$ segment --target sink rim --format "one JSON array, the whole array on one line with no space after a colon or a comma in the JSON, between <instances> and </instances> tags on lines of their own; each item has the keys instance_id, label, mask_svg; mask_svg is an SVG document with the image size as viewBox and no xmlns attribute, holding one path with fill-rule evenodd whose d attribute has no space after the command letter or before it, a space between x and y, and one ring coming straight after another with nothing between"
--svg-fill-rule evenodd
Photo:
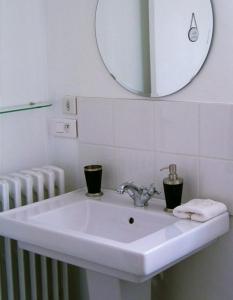
<instances>
[{"instance_id":1,"label":"sink rim","mask_svg":"<svg viewBox=\"0 0 233 300\"><path fill-rule=\"evenodd\" d=\"M157 232L151 234L143 238L130 243L124 243L80 233L75 236L68 235L65 231L57 231L33 225L19 219L15 219L16 216L27 214L30 210L30 215L34 215L43 212L79 201L84 197L85 191L82 189L23 207L0 213L0 234L7 236L14 239L20 240L22 244L31 244L38 248L42 248L63 258L67 258L71 257L73 262L77 261L77 266L82 266L80 259L89 262L88 268L91 269L93 263L93 269L98 270L100 269L94 265L102 265L107 275L110 271L120 278L135 281L142 281L174 263L207 244L229 230L229 214L225 213L205 223L199 223L194 221L178 219L163 211L165 204L164 200L156 199L151 200L148 208L134 208L132 200L126 195L119 195L115 192L111 190L104 190L104 195L99 199L93 200L111 203L135 210L142 210L146 213L150 213L168 216L176 220L174 223ZM182 245L182 247L177 247L177 245ZM72 244L73 248L68 245Z\"/></svg>"},{"instance_id":2,"label":"sink rim","mask_svg":"<svg viewBox=\"0 0 233 300\"><path fill-rule=\"evenodd\" d=\"M202 223L194 221L179 219L175 217L170 213L164 211L164 200L153 198L148 207L137 207L133 206L133 202L128 195L120 195L112 190L105 189L103 196L92 198L86 197L84 188L75 191L38 202L0 213L0 221L2 217L22 225L29 225L33 228L38 230L45 231L71 237L101 244L108 245L143 255L150 251L152 247L158 247L165 240L161 240L164 230L171 228L175 225L184 230L184 232L177 232L176 236L172 236L166 240L166 244L170 240L177 236L184 234L192 229L198 228ZM137 211L156 216L157 215L174 220L174 223L166 226L160 230L145 236L129 243L120 242L115 240L80 232L76 232L69 229L49 228L41 223L30 222L32 217L57 209L76 204L78 200L80 202L89 201L113 206L120 207L125 207L130 210ZM26 220L17 219L21 216L25 218L24 213L30 211L30 215L26 217ZM158 237L160 234L160 239L156 245L154 238ZM146 244L147 240L152 240L152 243ZM140 242L140 250L136 250L136 247L139 247ZM15 238L13 235L9 238ZM17 218L15 218L15 214L17 214ZM75 200L74 196L78 197ZM64 201L64 195L66 199Z\"/></svg>"}]
</instances>

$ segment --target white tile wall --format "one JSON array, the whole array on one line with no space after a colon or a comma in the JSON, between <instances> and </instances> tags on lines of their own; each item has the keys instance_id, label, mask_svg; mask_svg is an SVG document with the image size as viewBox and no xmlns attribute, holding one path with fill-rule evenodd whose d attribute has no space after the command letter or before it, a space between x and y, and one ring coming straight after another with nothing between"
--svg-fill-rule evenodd
<instances>
[{"instance_id":1,"label":"white tile wall","mask_svg":"<svg viewBox=\"0 0 233 300\"><path fill-rule=\"evenodd\" d=\"M140 149L147 150L153 150L154 146L154 126L150 126L154 116L154 103L151 101L129 101L119 100L113 102L114 119L115 133L115 145L119 147L124 147Z\"/></svg>"},{"instance_id":2,"label":"white tile wall","mask_svg":"<svg viewBox=\"0 0 233 300\"><path fill-rule=\"evenodd\" d=\"M121 184L122 182L131 181L135 182L138 185L148 185L154 182L154 153L151 151L143 151L135 149L131 149L117 148L117 167L116 171L118 176L118 180L117 184Z\"/></svg>"},{"instance_id":3,"label":"white tile wall","mask_svg":"<svg viewBox=\"0 0 233 300\"><path fill-rule=\"evenodd\" d=\"M114 141L113 132L112 101L103 101L96 99L88 100L84 99L79 101L78 107L79 115L79 135L80 141L96 144L109 145L113 145Z\"/></svg>"},{"instance_id":4,"label":"white tile wall","mask_svg":"<svg viewBox=\"0 0 233 300\"><path fill-rule=\"evenodd\" d=\"M221 158L229 159L233 159L233 105L209 104L201 104L200 107L200 155L203 156Z\"/></svg>"},{"instance_id":5,"label":"white tile wall","mask_svg":"<svg viewBox=\"0 0 233 300\"><path fill-rule=\"evenodd\" d=\"M80 103L79 120L80 148L80 164L96 162L103 164L107 174L103 178L103 185L114 189L120 182L133 180L138 184L147 185L154 182L159 190L163 191L162 179L167 176L167 172L159 172L160 168L167 166L171 163L176 163L178 168L178 175L184 178L184 185L182 201L186 201L196 197L209 197L226 203L233 215L233 190L232 186L233 180L233 144L232 140L233 122L233 105L206 104L175 102L164 102L138 101L114 99L82 99ZM90 115L92 120L92 125L90 125ZM165 197L162 192L161 197Z\"/></svg>"},{"instance_id":6,"label":"white tile wall","mask_svg":"<svg viewBox=\"0 0 233 300\"><path fill-rule=\"evenodd\" d=\"M177 153L193 155L198 155L198 131L199 125L198 121L199 115L199 110L198 104L194 103L174 102L161 102L155 102L155 123L157 130L156 129L157 149L160 151L172 153Z\"/></svg>"},{"instance_id":7,"label":"white tile wall","mask_svg":"<svg viewBox=\"0 0 233 300\"><path fill-rule=\"evenodd\" d=\"M215 198L227 204L232 214L233 212L233 161L220 160L214 159L200 159L200 196L205 198L209 197Z\"/></svg>"}]
</instances>

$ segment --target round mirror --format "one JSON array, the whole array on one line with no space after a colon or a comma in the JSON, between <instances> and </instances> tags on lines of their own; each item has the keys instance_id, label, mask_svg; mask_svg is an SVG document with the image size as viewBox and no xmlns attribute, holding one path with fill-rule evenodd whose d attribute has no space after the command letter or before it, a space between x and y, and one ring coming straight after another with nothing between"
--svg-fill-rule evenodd
<instances>
[{"instance_id":1,"label":"round mirror","mask_svg":"<svg viewBox=\"0 0 233 300\"><path fill-rule=\"evenodd\" d=\"M171 94L185 87L197 74L203 65L208 54L211 43L213 31L213 14L210 0L103 0L99 0L96 12L96 35L98 47L103 60L106 67L114 79L120 84L128 90L139 95L151 97L159 97Z\"/></svg>"}]
</instances>

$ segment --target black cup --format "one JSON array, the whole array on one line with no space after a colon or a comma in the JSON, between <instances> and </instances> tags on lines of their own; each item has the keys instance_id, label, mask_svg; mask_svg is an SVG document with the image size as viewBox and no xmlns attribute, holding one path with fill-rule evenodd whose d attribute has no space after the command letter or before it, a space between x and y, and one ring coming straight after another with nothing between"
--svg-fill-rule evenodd
<instances>
[{"instance_id":1,"label":"black cup","mask_svg":"<svg viewBox=\"0 0 233 300\"><path fill-rule=\"evenodd\" d=\"M100 196L104 194L101 192L101 188L102 170L102 166L100 165L88 165L84 167L84 172L86 180L87 187L88 193L87 191L86 195L91 197Z\"/></svg>"}]
</instances>

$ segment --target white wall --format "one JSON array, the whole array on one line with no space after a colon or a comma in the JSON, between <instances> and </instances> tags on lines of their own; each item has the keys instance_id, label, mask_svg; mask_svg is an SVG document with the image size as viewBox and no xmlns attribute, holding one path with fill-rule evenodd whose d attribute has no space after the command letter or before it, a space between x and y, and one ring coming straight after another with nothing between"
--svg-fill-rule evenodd
<instances>
[{"instance_id":1,"label":"white wall","mask_svg":"<svg viewBox=\"0 0 233 300\"><path fill-rule=\"evenodd\" d=\"M231 60L233 49L232 35L233 31L231 12L233 8L233 3L226 0L213 2L215 13L215 31L213 45L208 60L196 79L187 88L174 95L164 99L172 102L130 101L120 99L136 99L134 95L122 89L106 71L98 52L95 40L94 16L97 0L48 0L49 17L48 22L49 86L51 99L57 100L56 114L60 115L60 102L63 95L72 94L89 98L80 100L79 115L79 140L51 139L51 155L53 162L59 164L67 170L69 175L69 189L83 184L82 166L87 162L98 161L104 165L104 186L114 186L123 180L132 178L138 182L147 184L155 180L160 188L163 175L157 173L159 168L171 162L178 163L180 175L185 179L184 200L195 196L210 197L227 202L232 196L233 165L232 148L232 105L222 104L199 104L193 102L232 102L232 86L233 64ZM172 300L215 300L220 299L231 300L233 296L230 279L233 272L232 253L232 229L229 234L204 251L168 270L165 274L165 280L160 282L154 292L160 295L159 299ZM186 102L173 102L173 100Z\"/></svg>"},{"instance_id":2,"label":"white wall","mask_svg":"<svg viewBox=\"0 0 233 300\"><path fill-rule=\"evenodd\" d=\"M48 114L47 109L43 109L39 110L36 110L24 112L20 112L3 115L0 115L0 174L5 175L10 172L13 172L27 168L38 167L48 163L48 147L47 124L47 120Z\"/></svg>"},{"instance_id":3,"label":"white wall","mask_svg":"<svg viewBox=\"0 0 233 300\"><path fill-rule=\"evenodd\" d=\"M48 96L47 89L47 71L46 24L46 11L45 0L31 0L13 1L1 0L0 3L0 61L1 65L0 72L0 85L1 89L0 96L0 106L6 106L27 103L31 101L42 101Z\"/></svg>"},{"instance_id":4,"label":"white wall","mask_svg":"<svg viewBox=\"0 0 233 300\"><path fill-rule=\"evenodd\" d=\"M0 88L0 106L8 106L48 100L47 65L46 16L47 12L44 0L30 0L14 1L0 0ZM22 169L45 164L48 162L48 148L47 127L46 122L48 111L47 109L29 111L0 115L0 174L4 174Z\"/></svg>"}]
</instances>

